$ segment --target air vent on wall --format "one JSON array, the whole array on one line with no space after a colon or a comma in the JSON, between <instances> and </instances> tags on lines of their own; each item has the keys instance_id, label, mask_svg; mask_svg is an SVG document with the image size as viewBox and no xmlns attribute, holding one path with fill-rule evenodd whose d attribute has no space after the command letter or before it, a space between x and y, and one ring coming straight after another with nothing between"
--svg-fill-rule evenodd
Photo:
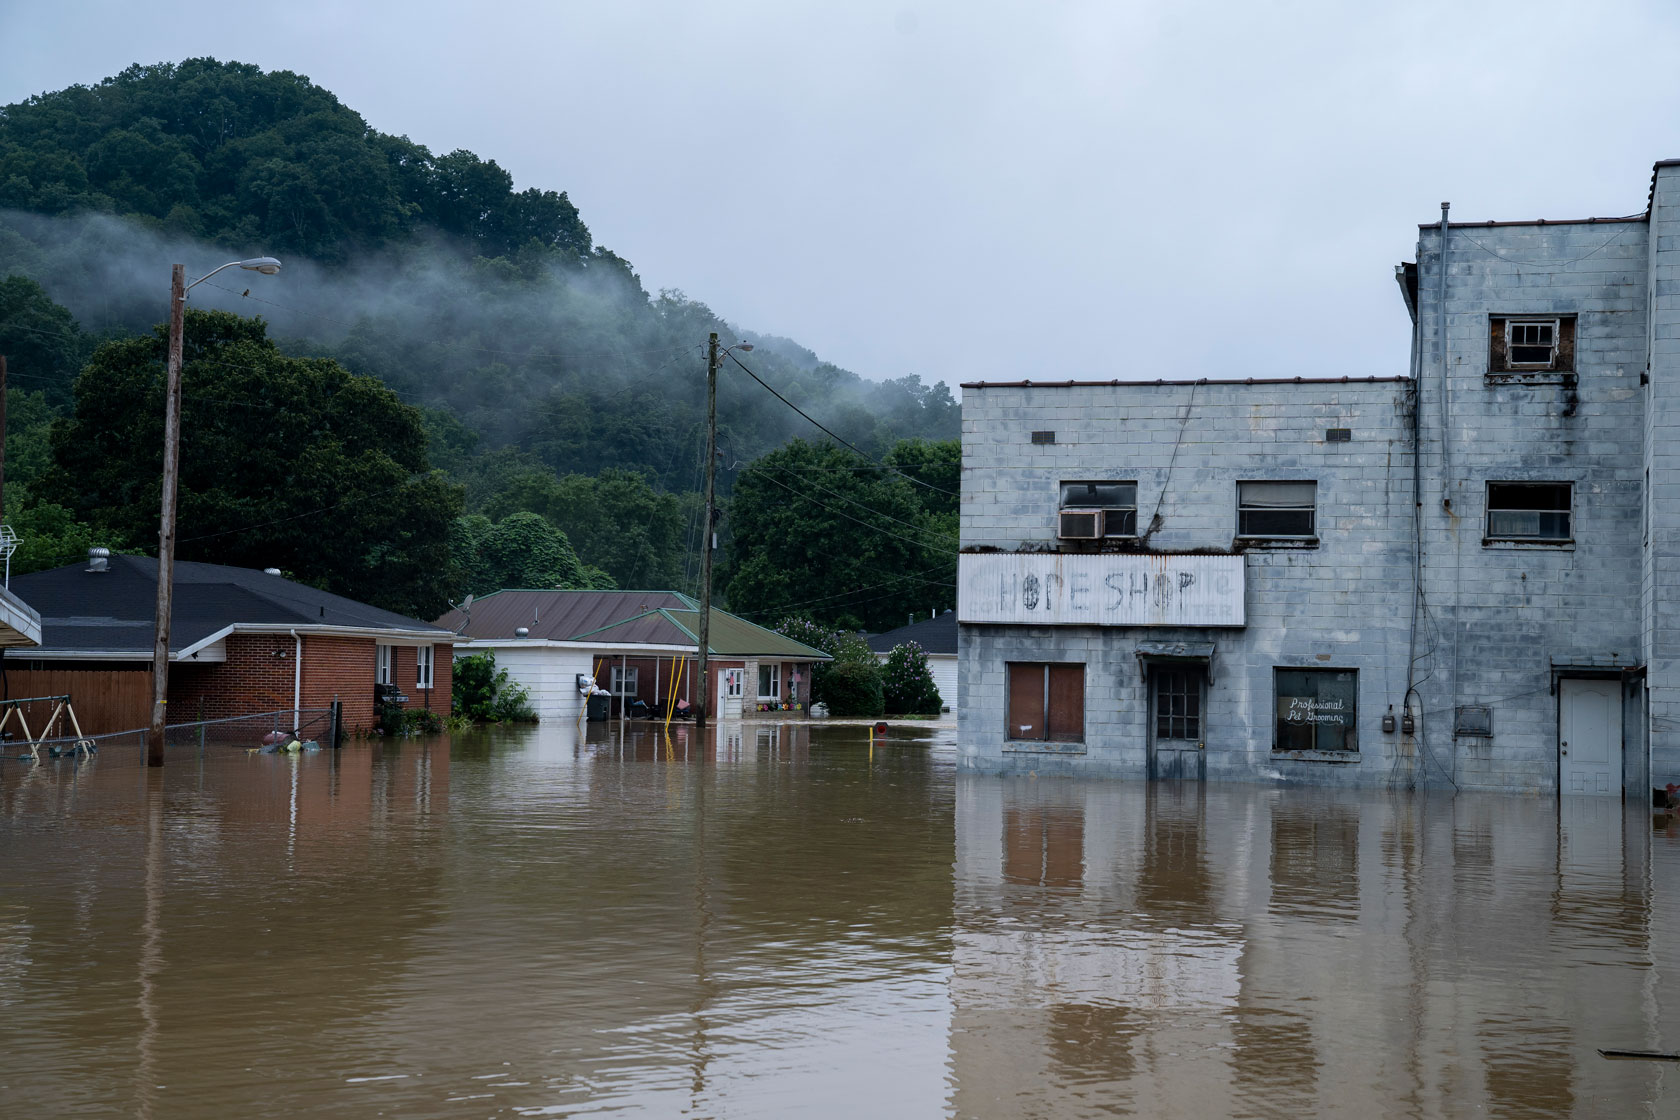
<instances>
[{"instance_id":1,"label":"air vent on wall","mask_svg":"<svg viewBox=\"0 0 1680 1120\"><path fill-rule=\"evenodd\" d=\"M1053 431L1031 431L1031 443L1043 445L1056 443L1056 433Z\"/></svg>"},{"instance_id":2,"label":"air vent on wall","mask_svg":"<svg viewBox=\"0 0 1680 1120\"><path fill-rule=\"evenodd\" d=\"M1331 428L1326 430L1326 440L1329 442L1351 442L1351 429L1345 428Z\"/></svg>"}]
</instances>

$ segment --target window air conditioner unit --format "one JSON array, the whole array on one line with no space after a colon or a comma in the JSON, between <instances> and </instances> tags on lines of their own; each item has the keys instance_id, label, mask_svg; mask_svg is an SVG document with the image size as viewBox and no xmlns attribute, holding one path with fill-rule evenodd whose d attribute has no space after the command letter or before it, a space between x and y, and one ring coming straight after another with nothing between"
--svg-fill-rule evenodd
<instances>
[{"instance_id":1,"label":"window air conditioner unit","mask_svg":"<svg viewBox=\"0 0 1680 1120\"><path fill-rule=\"evenodd\" d=\"M1064 540L1100 540L1104 535L1104 520L1106 511L1099 509L1062 509L1059 514L1058 537Z\"/></svg>"}]
</instances>

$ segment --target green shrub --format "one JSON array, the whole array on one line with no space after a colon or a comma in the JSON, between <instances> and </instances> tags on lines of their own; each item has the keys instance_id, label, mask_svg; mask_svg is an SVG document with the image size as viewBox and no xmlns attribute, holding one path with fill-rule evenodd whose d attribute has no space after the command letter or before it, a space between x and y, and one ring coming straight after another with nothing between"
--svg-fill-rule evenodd
<instances>
[{"instance_id":1,"label":"green shrub","mask_svg":"<svg viewBox=\"0 0 1680 1120\"><path fill-rule=\"evenodd\" d=\"M829 671L825 676L821 695L815 699L826 705L829 715L837 717L877 717L883 715L885 710L882 675L879 664L871 657L867 662L855 660L836 661L829 666Z\"/></svg>"},{"instance_id":2,"label":"green shrub","mask_svg":"<svg viewBox=\"0 0 1680 1120\"><path fill-rule=\"evenodd\" d=\"M404 732L411 735L422 734L437 734L444 730L444 720L436 713L422 708L406 710L404 718Z\"/></svg>"},{"instance_id":3,"label":"green shrub","mask_svg":"<svg viewBox=\"0 0 1680 1120\"><path fill-rule=\"evenodd\" d=\"M507 671L496 669L494 653L486 652L456 658L453 665L452 690L452 717L474 722L535 722L538 716L530 704L528 690L510 681Z\"/></svg>"},{"instance_id":4,"label":"green shrub","mask_svg":"<svg viewBox=\"0 0 1680 1120\"><path fill-rule=\"evenodd\" d=\"M916 642L906 642L895 647L889 654L883 669L883 689L886 712L893 714L938 715L942 706L942 700L932 676L925 651Z\"/></svg>"},{"instance_id":5,"label":"green shrub","mask_svg":"<svg viewBox=\"0 0 1680 1120\"><path fill-rule=\"evenodd\" d=\"M377 707L379 730L386 736L400 736L405 733L407 725L407 714L400 704L392 703L384 703Z\"/></svg>"}]
</instances>

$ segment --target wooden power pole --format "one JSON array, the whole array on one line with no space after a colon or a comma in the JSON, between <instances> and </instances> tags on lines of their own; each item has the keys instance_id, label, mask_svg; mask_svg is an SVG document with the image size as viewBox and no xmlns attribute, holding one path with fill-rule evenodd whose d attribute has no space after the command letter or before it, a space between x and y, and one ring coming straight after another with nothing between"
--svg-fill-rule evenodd
<instances>
[{"instance_id":1,"label":"wooden power pole","mask_svg":"<svg viewBox=\"0 0 1680 1120\"><path fill-rule=\"evenodd\" d=\"M158 767L164 764L164 751L177 506L178 461L181 436L181 396L184 304L185 296L184 265L174 264L172 274L167 367L166 406L157 594L152 674L152 711L146 750L147 766Z\"/></svg>"},{"instance_id":2,"label":"wooden power pole","mask_svg":"<svg viewBox=\"0 0 1680 1120\"><path fill-rule=\"evenodd\" d=\"M716 395L719 354L717 333L709 335L707 375L707 429L705 479L705 516L701 570L701 604L699 620L696 681L700 702L696 709L696 726L704 727L709 715L710 699L715 695L708 678L709 646L709 628L712 588L713 541L715 528L716 412Z\"/></svg>"}]
</instances>

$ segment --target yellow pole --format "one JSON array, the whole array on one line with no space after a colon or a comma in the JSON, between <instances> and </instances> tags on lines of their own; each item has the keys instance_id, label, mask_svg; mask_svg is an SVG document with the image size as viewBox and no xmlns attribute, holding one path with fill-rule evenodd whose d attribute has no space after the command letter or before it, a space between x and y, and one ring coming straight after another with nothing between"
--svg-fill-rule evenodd
<instances>
[{"instance_id":1,"label":"yellow pole","mask_svg":"<svg viewBox=\"0 0 1680 1120\"><path fill-rule=\"evenodd\" d=\"M684 670L686 666L686 657L679 661L676 674L668 700L666 721L664 725L667 731L675 710L675 705L678 694L677 690L683 677Z\"/></svg>"}]
</instances>

